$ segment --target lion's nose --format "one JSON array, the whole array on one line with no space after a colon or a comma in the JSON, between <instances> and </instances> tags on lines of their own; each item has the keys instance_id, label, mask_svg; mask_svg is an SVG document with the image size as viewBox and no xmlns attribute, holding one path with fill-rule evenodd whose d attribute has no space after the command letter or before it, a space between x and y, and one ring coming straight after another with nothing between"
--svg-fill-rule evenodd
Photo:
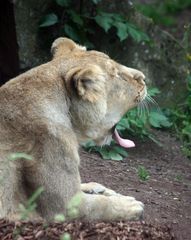
<instances>
[{"instance_id":1,"label":"lion's nose","mask_svg":"<svg viewBox=\"0 0 191 240\"><path fill-rule=\"evenodd\" d=\"M134 79L140 82L144 85L145 85L144 78L145 80L145 75L141 72L137 72L139 73L135 73L133 77Z\"/></svg>"}]
</instances>

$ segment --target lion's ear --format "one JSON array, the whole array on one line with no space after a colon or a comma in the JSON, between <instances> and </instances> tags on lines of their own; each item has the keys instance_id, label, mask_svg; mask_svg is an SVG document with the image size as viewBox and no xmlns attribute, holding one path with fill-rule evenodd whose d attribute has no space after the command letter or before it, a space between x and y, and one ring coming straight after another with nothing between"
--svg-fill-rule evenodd
<instances>
[{"instance_id":1,"label":"lion's ear","mask_svg":"<svg viewBox=\"0 0 191 240\"><path fill-rule=\"evenodd\" d=\"M59 37L61 38L56 39L53 43L51 48L51 52L53 56L53 58L60 57L58 56L63 56L68 54L72 51L77 50L81 50L86 51L86 47L81 46L77 44L73 41L71 39L65 38Z\"/></svg>"},{"instance_id":2,"label":"lion's ear","mask_svg":"<svg viewBox=\"0 0 191 240\"><path fill-rule=\"evenodd\" d=\"M93 65L87 65L87 66L83 68L79 67L74 68L69 71L66 76L66 81L68 89L68 90L84 100L87 100L92 103L97 101L97 100L105 95L105 77L100 67Z\"/></svg>"}]
</instances>

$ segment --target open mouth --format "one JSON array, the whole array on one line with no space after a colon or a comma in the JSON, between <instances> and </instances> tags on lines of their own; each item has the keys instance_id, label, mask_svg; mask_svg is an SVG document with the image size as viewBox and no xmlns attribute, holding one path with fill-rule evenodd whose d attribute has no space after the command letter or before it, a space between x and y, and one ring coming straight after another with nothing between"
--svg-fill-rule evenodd
<instances>
[{"instance_id":1,"label":"open mouth","mask_svg":"<svg viewBox=\"0 0 191 240\"><path fill-rule=\"evenodd\" d=\"M126 148L130 148L135 147L135 143L132 141L128 139L124 139L121 137L120 136L116 128L116 126L114 129L113 138L117 143L118 144L123 147Z\"/></svg>"}]
</instances>

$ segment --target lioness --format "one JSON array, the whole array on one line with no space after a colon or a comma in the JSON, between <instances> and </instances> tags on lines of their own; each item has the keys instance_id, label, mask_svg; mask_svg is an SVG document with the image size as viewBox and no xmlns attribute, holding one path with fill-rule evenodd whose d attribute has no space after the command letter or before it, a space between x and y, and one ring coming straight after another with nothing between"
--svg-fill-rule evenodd
<instances>
[{"instance_id":1,"label":"lioness","mask_svg":"<svg viewBox=\"0 0 191 240\"><path fill-rule=\"evenodd\" d=\"M40 186L44 186L44 191L39 198L36 212L32 217L41 217L50 221L58 213L66 214L66 208L72 197L77 193L81 193L81 202L79 206L79 217L90 220L135 220L141 218L143 211L143 204L132 197L123 196L101 185L94 183L81 184L79 172L79 144L92 139L99 144L109 143L113 134L118 143L126 147L132 147L135 143L121 138L115 129L115 125L127 111L138 104L145 98L147 93L143 73L137 70L125 67L110 59L106 54L95 51L87 51L85 47L80 46L68 38L58 38L52 45L53 58L50 62L34 68L9 81L0 88L0 172L3 179L0 185L0 217L18 218L18 204L26 201L31 194ZM11 153L22 152L32 155L33 160L28 161L21 159L7 163L7 157ZM97 193L96 189L100 189Z\"/></svg>"}]
</instances>

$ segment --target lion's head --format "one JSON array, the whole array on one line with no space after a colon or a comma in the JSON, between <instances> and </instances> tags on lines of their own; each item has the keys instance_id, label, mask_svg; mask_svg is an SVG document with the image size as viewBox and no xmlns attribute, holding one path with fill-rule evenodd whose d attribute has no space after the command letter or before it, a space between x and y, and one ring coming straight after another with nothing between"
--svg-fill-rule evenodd
<instances>
[{"instance_id":1,"label":"lion's head","mask_svg":"<svg viewBox=\"0 0 191 240\"><path fill-rule=\"evenodd\" d=\"M114 132L115 125L128 110L136 106L146 97L147 91L145 86L143 73L137 70L126 67L114 61L107 55L101 52L95 51L87 51L85 47L80 46L71 40L66 38L59 38L52 44L53 61L57 61L61 62L60 69L70 100L70 113L72 124L77 135L79 142L84 142L90 139L95 140L98 144L109 143ZM115 130L115 136L119 142L121 140Z\"/></svg>"}]
</instances>

